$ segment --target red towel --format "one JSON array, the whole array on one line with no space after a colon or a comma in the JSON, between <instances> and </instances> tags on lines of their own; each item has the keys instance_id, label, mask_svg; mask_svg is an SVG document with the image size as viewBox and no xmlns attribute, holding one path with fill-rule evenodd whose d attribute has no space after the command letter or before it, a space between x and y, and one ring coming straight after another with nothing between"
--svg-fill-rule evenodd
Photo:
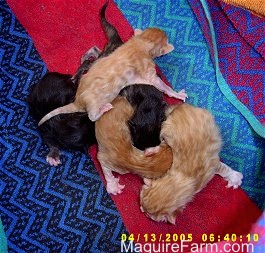
<instances>
[{"instance_id":1,"label":"red towel","mask_svg":"<svg viewBox=\"0 0 265 253\"><path fill-rule=\"evenodd\" d=\"M261 212L257 207L248 197L243 190L239 189L235 190L226 188L226 182L221 178L217 176L212 180L204 190L197 195L192 203L189 204L182 214L177 217L176 225L154 222L147 218L139 209L139 193L142 181L138 176L129 174L120 176L122 184L126 185L124 192L117 196L111 196L114 201L129 232L134 234L135 241L146 242L151 242L153 232L157 235L155 242L168 239L168 242L180 241L176 236L182 234L192 234L192 243L203 241L202 235L213 233L215 241L222 240L224 235L234 233L240 235L246 234L250 230L251 226L257 219L260 216ZM99 19L99 11L106 0L59 0L55 1L47 0L23 0L19 1L15 0L8 0L8 3L18 19L31 36L38 51L50 71L58 71L64 73L74 73L78 66L82 55L91 47L95 45L102 49L106 41L106 39L101 27ZM134 32L120 11L111 0L106 13L107 19L116 27L123 40L127 40ZM96 145L89 149L99 173L102 177L102 172L96 158Z\"/></svg>"}]
</instances>

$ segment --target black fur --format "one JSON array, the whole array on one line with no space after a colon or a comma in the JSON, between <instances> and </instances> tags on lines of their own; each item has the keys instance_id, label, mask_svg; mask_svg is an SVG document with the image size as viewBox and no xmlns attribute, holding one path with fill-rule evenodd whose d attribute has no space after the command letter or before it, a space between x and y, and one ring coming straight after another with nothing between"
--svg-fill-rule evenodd
<instances>
[{"instance_id":1,"label":"black fur","mask_svg":"<svg viewBox=\"0 0 265 253\"><path fill-rule=\"evenodd\" d=\"M149 147L154 147L160 144L160 134L162 122L166 119L165 112L167 105L163 98L163 94L153 86L145 84L138 84L136 85L128 86L122 90L120 94L126 97L126 98L131 104L135 109L134 113L128 123L130 131L133 144L135 147L141 150L144 150Z\"/></svg>"},{"instance_id":2,"label":"black fur","mask_svg":"<svg viewBox=\"0 0 265 253\"><path fill-rule=\"evenodd\" d=\"M80 80L82 76L83 75L87 73L91 66L94 61L98 58L100 53L99 49L95 46L89 50L93 49L92 52L88 51L82 58L82 62L78 69L77 69L76 73L71 79L75 84L79 84Z\"/></svg>"},{"instance_id":3,"label":"black fur","mask_svg":"<svg viewBox=\"0 0 265 253\"><path fill-rule=\"evenodd\" d=\"M65 114L59 115L39 126L39 131L42 135L44 140L50 147L63 148L71 148L81 150L96 143L95 134L94 123L89 120L86 113L74 113L70 114ZM74 98L77 88L77 84L74 84L71 80L71 75L60 74L56 72L52 72L46 74L34 88L28 97L27 101L29 105L30 112L34 118L38 121L46 114L50 111L56 108L72 102Z\"/></svg>"},{"instance_id":4,"label":"black fur","mask_svg":"<svg viewBox=\"0 0 265 253\"><path fill-rule=\"evenodd\" d=\"M60 107L73 102L80 78L83 74L87 72L93 63L94 58L89 57L84 60L74 76L53 72L47 73L33 89L27 99L32 116L38 121L45 115L56 108ZM48 156L59 160L59 148L70 148L82 150L87 153L87 148L95 143L96 143L94 123L88 119L87 113L73 113L67 114L57 115L43 124L38 128L45 142L47 143L51 150ZM108 2L102 8L100 15L103 28L109 40L102 53L99 54L99 57L104 57L108 55L122 44L122 40L114 27L105 20L105 12Z\"/></svg>"},{"instance_id":5,"label":"black fur","mask_svg":"<svg viewBox=\"0 0 265 253\"><path fill-rule=\"evenodd\" d=\"M30 107L30 112L35 119L39 121L41 117L49 112L55 108L62 106L73 101L78 85L72 82L71 78L72 76L67 74L63 74L55 72L47 72L44 76L40 81L33 89L27 99Z\"/></svg>"},{"instance_id":6,"label":"black fur","mask_svg":"<svg viewBox=\"0 0 265 253\"><path fill-rule=\"evenodd\" d=\"M105 46L102 52L98 51L98 58L106 57L110 54L116 49L123 44L123 42L120 37L116 28L107 21L105 17L106 8L107 8L109 2L107 1L103 6L101 9L100 14L100 18L102 27L105 33L108 40L108 42ZM72 79L75 82L79 83L79 80L83 74L86 74L91 66L91 63L96 59L89 57L85 57L81 65Z\"/></svg>"},{"instance_id":7,"label":"black fur","mask_svg":"<svg viewBox=\"0 0 265 253\"><path fill-rule=\"evenodd\" d=\"M107 56L116 49L123 44L123 42L120 37L116 28L109 23L106 19L105 16L105 12L108 5L108 1L107 1L102 8L100 12L100 17L102 26L108 39L108 42L101 53L99 57L105 57Z\"/></svg>"},{"instance_id":8,"label":"black fur","mask_svg":"<svg viewBox=\"0 0 265 253\"><path fill-rule=\"evenodd\" d=\"M120 94L126 97L135 109L134 114L128 123L131 134L133 144L141 150L159 145L160 141L159 137L162 123L165 119L165 113L166 103L164 102L162 93L150 85L139 84L129 86L123 89ZM32 116L38 121L46 114L54 109L73 102L80 78L84 74L89 70L95 58L91 57L86 57L74 76L52 72L46 74L42 79L34 88L27 99ZM40 132L51 150L48 156L59 160L59 148L69 148L82 150L86 153L88 147L96 143L94 123L89 120L86 113L59 114L47 121L38 128ZM105 20L105 12L108 2L102 7L100 14L102 25L109 40L103 51L99 53L99 57L106 57L123 43L116 29Z\"/></svg>"}]
</instances>

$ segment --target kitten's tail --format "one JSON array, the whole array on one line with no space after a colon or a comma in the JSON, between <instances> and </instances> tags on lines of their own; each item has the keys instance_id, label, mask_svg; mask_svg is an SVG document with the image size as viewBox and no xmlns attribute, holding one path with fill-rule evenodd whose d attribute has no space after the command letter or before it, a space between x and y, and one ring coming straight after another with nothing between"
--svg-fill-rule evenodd
<instances>
[{"instance_id":1,"label":"kitten's tail","mask_svg":"<svg viewBox=\"0 0 265 253\"><path fill-rule=\"evenodd\" d=\"M57 115L67 113L72 113L79 112L83 111L73 103L71 103L64 106L57 108L44 116L39 122L38 125L39 126L44 123L44 122Z\"/></svg>"},{"instance_id":2,"label":"kitten's tail","mask_svg":"<svg viewBox=\"0 0 265 253\"><path fill-rule=\"evenodd\" d=\"M106 19L105 14L106 9L109 3L109 1L107 1L103 6L100 12L100 17L102 26L109 41L109 43L107 44L114 43L119 44L123 44L123 43L115 27L109 23Z\"/></svg>"},{"instance_id":3,"label":"kitten's tail","mask_svg":"<svg viewBox=\"0 0 265 253\"><path fill-rule=\"evenodd\" d=\"M158 178L164 175L172 165L172 160L173 160L171 148L166 144L165 143L161 143L159 147L159 151L151 156L145 156L144 152L141 151L132 146L130 142L129 147L127 153L128 151L128 163L132 165L133 169L132 173L135 173L143 177L148 178Z\"/></svg>"}]
</instances>

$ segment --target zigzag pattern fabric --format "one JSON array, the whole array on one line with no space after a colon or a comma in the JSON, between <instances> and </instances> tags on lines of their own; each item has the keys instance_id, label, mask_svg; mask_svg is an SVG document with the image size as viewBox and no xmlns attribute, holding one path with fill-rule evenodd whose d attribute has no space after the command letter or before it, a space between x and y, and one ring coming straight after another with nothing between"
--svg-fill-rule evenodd
<instances>
[{"instance_id":1,"label":"zigzag pattern fabric","mask_svg":"<svg viewBox=\"0 0 265 253\"><path fill-rule=\"evenodd\" d=\"M231 89L236 96L255 116L260 123L260 127L263 134L262 136L265 137L265 103L264 99L265 95L264 87L265 73L264 71L265 67L265 22L263 18L258 17L243 9L225 4L221 0L219 5L216 1L209 1L209 6L216 34L218 53L221 70Z\"/></svg>"},{"instance_id":2,"label":"zigzag pattern fabric","mask_svg":"<svg viewBox=\"0 0 265 253\"><path fill-rule=\"evenodd\" d=\"M55 169L47 165L44 158L48 151L42 142L36 130L36 124L29 115L25 100L31 85L37 82L47 69L35 49L30 39L4 1L0 0L2 14L5 19L1 19L1 28L4 32L0 39L1 45L1 67L6 76L1 81L1 101L0 105L2 129L1 150L0 167L0 212L6 230L10 252L120 252L120 235L126 231L115 206L106 191L93 162L85 155L75 152L64 152L63 165ZM243 188L261 208L264 207L265 181L263 168L264 162L264 140L254 133L245 119L220 91L216 82L214 66L201 29L187 0L181 1L145 0L116 0L117 4L134 28L144 28L148 26L159 26L167 32L170 42L175 44L175 51L157 60L159 67L177 91L184 87L190 96L187 102L209 109L214 115L220 127L224 142L222 159L233 168L242 172L245 177ZM225 189L225 182L216 177L204 191L183 215L179 217L180 222L175 226L153 222L151 226L142 228L141 217L129 212L128 195L114 196L123 200L123 219L138 224L134 231L141 229L149 235L155 231L149 228L155 226L166 234L169 227L171 232L181 231L196 234L196 241L200 241L201 234L196 233L196 225L202 230L223 233L248 232L249 226L259 215L260 210L253 210L253 203L243 198L242 190L235 191L220 204L219 196ZM215 203L214 209L224 209L221 205L229 206L229 217L237 216L234 220L228 219L225 213L215 212L206 204ZM236 202L238 196L245 200L243 205L238 207ZM138 201L138 190L134 188L135 199ZM205 218L204 209L213 215ZM126 177L134 183L132 175ZM133 204L139 212L138 202ZM70 66L75 61L71 57ZM73 4L78 1L68 1ZM230 193L228 188L226 196ZM214 227L215 231L210 230Z\"/></svg>"},{"instance_id":3,"label":"zigzag pattern fabric","mask_svg":"<svg viewBox=\"0 0 265 253\"><path fill-rule=\"evenodd\" d=\"M182 1L166 1L160 0L138 1L129 1L117 0L116 2L128 20L134 28L143 28L151 26L157 26L165 30L169 36L169 41L174 44L175 50L171 53L157 60L157 64L176 91L185 88L189 96L187 102L200 107L206 108L213 113L221 131L223 139L223 149L221 155L221 159L231 167L243 173L244 179L242 187L253 200L258 204L260 208L265 208L265 176L264 172L265 164L264 155L265 140L254 133L247 121L231 103L226 98L219 89L216 79L215 68L211 60L211 56L205 39L211 44L212 43L210 35L208 22L205 17L200 1L196 0ZM199 19L200 23L196 22L191 7ZM235 62L238 60L232 57L230 60ZM206 32L202 33L201 26ZM210 46L210 52L212 52L212 46Z\"/></svg>"},{"instance_id":4,"label":"zigzag pattern fabric","mask_svg":"<svg viewBox=\"0 0 265 253\"><path fill-rule=\"evenodd\" d=\"M0 87L0 125L1 129L0 144L0 213L8 240L9 253L16 252L107 252L120 252L120 237L121 233L127 233L116 207L108 195L91 159L86 155L77 152L65 153L64 165L59 168L48 167L44 159L48 149L44 146L36 128L37 124L32 119L28 112L28 108L25 100L32 85L36 84L45 73L47 69L35 48L31 39L15 17L4 0L0 0L0 7L1 16L0 23L1 30L0 41L1 62Z\"/></svg>"},{"instance_id":5,"label":"zigzag pattern fabric","mask_svg":"<svg viewBox=\"0 0 265 253\"><path fill-rule=\"evenodd\" d=\"M237 162L243 165L239 167L243 167L247 168L244 172L244 178L243 189L247 192L249 196L256 201L260 207L264 209L265 205L263 192L265 177L264 173L265 163L264 159L265 153L264 152L265 143L264 139L257 136L248 126L248 124L242 125L243 120L237 120L238 138L233 141L234 144L238 140L243 153L245 148L250 150L252 145L257 153L256 159L252 160L253 156L248 162L250 163L245 163L246 160L243 157ZM247 73L250 77L252 73L252 81L259 78L261 82L264 78L260 77L264 74L259 64L256 70L253 70L254 64L247 67L243 74L241 69L233 68L233 66L239 66L239 61L241 56L243 61L255 61L256 58L260 62L260 55L253 49L249 49L248 46L239 40L234 41L229 41L230 35L228 35L220 41L219 39L217 43L219 56L220 54L220 66L224 73L224 77L230 80L232 79L236 82L241 82L245 77L243 75ZM230 34L238 36L238 33L231 23L227 24L228 20L224 18L219 4L215 1L208 1L209 11L209 18L213 17L213 23L218 40L218 36L223 36L221 31L218 29L227 29L226 31ZM210 34L209 25L205 11L202 5L202 2L207 2L196 0L189 0L192 8L203 30L206 39L210 48L211 55L214 56L213 47L213 42ZM231 53L227 55L228 51L233 52L237 52L237 54ZM253 90L254 88L255 82L253 82ZM248 152L244 154L246 158ZM230 152L234 153L231 148ZM255 73L259 73L255 77ZM249 174L251 170L253 174ZM223 155L228 155L228 152ZM220 24L222 20L222 27ZM235 132L231 135L234 136Z\"/></svg>"},{"instance_id":6,"label":"zigzag pattern fabric","mask_svg":"<svg viewBox=\"0 0 265 253\"><path fill-rule=\"evenodd\" d=\"M264 90L264 69L265 65L264 54L264 32L265 22L260 18L253 15L247 11L236 7L226 5L220 1L220 5L215 1L208 1L202 0L200 1L190 1L193 9L202 27L204 34L209 46L212 58L215 63L217 82L222 92L226 97L241 113L247 120L257 134L265 139L265 130L264 117L265 113Z\"/></svg>"}]
</instances>

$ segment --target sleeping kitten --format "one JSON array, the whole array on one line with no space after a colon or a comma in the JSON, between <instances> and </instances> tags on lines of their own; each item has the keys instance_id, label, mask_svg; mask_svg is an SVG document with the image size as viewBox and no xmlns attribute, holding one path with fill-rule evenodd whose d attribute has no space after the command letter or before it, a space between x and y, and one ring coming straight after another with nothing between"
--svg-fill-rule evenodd
<instances>
[{"instance_id":1,"label":"sleeping kitten","mask_svg":"<svg viewBox=\"0 0 265 253\"><path fill-rule=\"evenodd\" d=\"M74 102L59 108L47 114L39 123L40 125L53 116L64 113L81 112L87 112L88 116L91 121L96 121L107 111L113 108L111 103L123 88L131 84L138 83L142 83L151 84L168 95L180 99L184 100L187 96L184 91L177 93L168 86L156 75L155 65L153 58L169 53L174 49L173 45L169 44L165 32L157 28L149 28L143 31L136 30L135 35L125 43L108 56L100 59L92 66L88 74L82 76L76 95Z\"/></svg>"},{"instance_id":2,"label":"sleeping kitten","mask_svg":"<svg viewBox=\"0 0 265 253\"><path fill-rule=\"evenodd\" d=\"M95 124L89 120L86 113L82 113L63 114L55 117L38 127L38 129L43 138L45 143L49 146L50 150L45 160L52 166L57 166L61 163L60 158L60 148L74 149L86 152L88 147L96 143L95 132ZM27 100L29 106L30 112L35 119L39 121L42 117L52 110L69 103L73 101L78 85L78 83L72 81L72 76L67 74L63 74L55 72L48 72L43 77L36 85L30 93ZM93 62L94 58L90 58L86 61L87 67ZM77 80L80 78L77 74L76 76ZM89 52L87 55L92 56Z\"/></svg>"},{"instance_id":3,"label":"sleeping kitten","mask_svg":"<svg viewBox=\"0 0 265 253\"><path fill-rule=\"evenodd\" d=\"M193 198L196 193L202 190L215 174L219 174L228 181L228 187L232 187L237 188L242 182L242 174L233 170L228 166L220 162L219 153L221 149L221 138L217 127L211 114L203 109L197 108L187 104L183 104L169 108L169 115L162 126L161 137L172 149L173 153L173 162L172 166L164 176L155 180L145 180L146 185L143 186L140 194L141 210L147 213L153 220L160 221L167 221L174 224L177 214L182 211L185 207Z\"/></svg>"},{"instance_id":4,"label":"sleeping kitten","mask_svg":"<svg viewBox=\"0 0 265 253\"><path fill-rule=\"evenodd\" d=\"M74 76L52 72L47 73L33 89L27 99L32 116L39 121L44 115L57 108L73 102L81 76L87 72L96 58L101 57L105 57L111 53L123 43L117 31L105 18L105 12L108 2L101 8L100 15L101 23L109 42L107 44L102 52L96 47L91 48L82 58L81 65ZM38 128L44 140L50 148L50 151L46 159L49 164L55 166L60 165L60 154L59 148L71 148L81 150L87 152L87 147L96 143L94 125L94 123L89 120L86 113L82 113L78 113L64 114L56 116L43 124Z\"/></svg>"},{"instance_id":5,"label":"sleeping kitten","mask_svg":"<svg viewBox=\"0 0 265 253\"><path fill-rule=\"evenodd\" d=\"M163 94L158 90L154 87L146 84L141 84L137 85L132 85L125 88L119 94L126 97L126 98L134 108L134 112L131 118L129 119L128 124L132 140L134 146L142 151L145 150L145 155L149 155L153 154L154 148L160 144L160 133L162 122L166 119L165 112L167 105L163 98Z\"/></svg>"},{"instance_id":6,"label":"sleeping kitten","mask_svg":"<svg viewBox=\"0 0 265 253\"><path fill-rule=\"evenodd\" d=\"M144 153L136 148L132 145L130 133L127 122L132 117L134 110L130 104L124 97L118 96L113 102L113 109L106 113L96 122L95 127L96 136L98 143L98 154L97 156L102 168L107 184L107 191L110 193L115 195L121 193L124 185L119 184L119 178L115 178L112 173L112 170L121 174L130 172L148 178L157 178L165 174L172 164L172 151L165 143L161 143L159 151L151 157L146 157ZM135 88L136 84L132 87Z\"/></svg>"}]
</instances>

